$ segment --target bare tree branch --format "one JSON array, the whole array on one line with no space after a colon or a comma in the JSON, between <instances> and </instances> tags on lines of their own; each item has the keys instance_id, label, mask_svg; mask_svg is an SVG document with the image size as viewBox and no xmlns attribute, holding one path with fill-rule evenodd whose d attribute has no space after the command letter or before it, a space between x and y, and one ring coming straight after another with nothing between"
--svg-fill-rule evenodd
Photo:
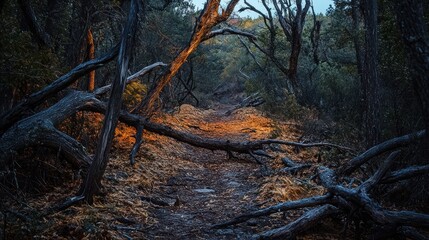
<instances>
[{"instance_id":1,"label":"bare tree branch","mask_svg":"<svg viewBox=\"0 0 429 240\"><path fill-rule=\"evenodd\" d=\"M127 84L135 80L139 77L143 76L154 69L161 66L166 66L168 65L162 62L157 62L143 68L139 71L127 77L126 82ZM101 95L105 93L110 90L112 85L110 84L105 86L104 86L95 90L94 93L97 95Z\"/></svg>"},{"instance_id":2,"label":"bare tree branch","mask_svg":"<svg viewBox=\"0 0 429 240\"><path fill-rule=\"evenodd\" d=\"M214 30L208 33L203 39L203 41L204 41L219 35L238 35L246 37L250 39L256 40L256 36L251 33L245 32L237 29L229 28L221 28L223 29Z\"/></svg>"},{"instance_id":3,"label":"bare tree branch","mask_svg":"<svg viewBox=\"0 0 429 240\"><path fill-rule=\"evenodd\" d=\"M4 131L13 124L21 118L24 112L34 108L50 97L51 97L58 92L65 89L73 83L79 78L83 76L89 72L93 70L103 66L110 61L115 58L118 53L119 48L116 45L109 53L102 57L92 60L86 62L79 65L38 92L32 94L25 99L12 109L1 116L0 117L0 132Z\"/></svg>"},{"instance_id":4,"label":"bare tree branch","mask_svg":"<svg viewBox=\"0 0 429 240\"><path fill-rule=\"evenodd\" d=\"M409 145L411 143L423 138L425 134L425 130L421 130L421 131L414 133L391 139L390 139L371 148L349 161L346 165L339 169L338 173L345 175L349 174L355 170L360 166L372 158L381 154L388 151Z\"/></svg>"},{"instance_id":5,"label":"bare tree branch","mask_svg":"<svg viewBox=\"0 0 429 240\"><path fill-rule=\"evenodd\" d=\"M329 194L328 195L320 196L301 199L299 200L280 203L276 205L265 208L249 213L241 215L229 221L214 225L213 228L224 228L228 226L233 225L244 222L252 218L255 218L272 214L283 211L285 211L307 207L311 207L328 203L330 198Z\"/></svg>"}]
</instances>

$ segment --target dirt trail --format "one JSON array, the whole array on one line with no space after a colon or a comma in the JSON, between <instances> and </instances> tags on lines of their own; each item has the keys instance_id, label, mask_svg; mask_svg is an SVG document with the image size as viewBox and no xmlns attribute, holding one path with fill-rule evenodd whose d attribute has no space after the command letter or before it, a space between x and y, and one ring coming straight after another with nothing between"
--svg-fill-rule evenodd
<instances>
[{"instance_id":1,"label":"dirt trail","mask_svg":"<svg viewBox=\"0 0 429 240\"><path fill-rule=\"evenodd\" d=\"M212 151L191 146L166 137L147 132L144 133L144 143L137 156L135 166L129 166L128 155L134 141L135 129L120 124L116 132L114 148L103 182L104 195L97 197L93 206L83 205L74 206L62 212L47 217L36 217L30 222L17 221L9 226L7 232L14 239L32 238L47 239L217 239L247 239L253 234L284 225L285 221L280 214L255 220L222 230L210 229L211 225L224 221L239 214L260 208L262 204L266 205L307 196L315 191L286 176L264 176L260 166L248 155L237 155L232 158L222 151ZM220 105L214 110L201 110L188 105L183 105L173 113L157 116L152 120L168 125L173 128L210 138L237 140L243 141L255 139L278 138L286 140L297 141L301 133L293 122L275 122L254 108L239 109L228 115L224 115L232 106ZM26 203L28 207L16 206L11 207L29 215L38 215L37 209L47 209L55 202L61 202L77 190L81 182L80 177L61 184L46 193L29 198ZM280 157L287 156L299 161L314 159L314 152L308 151L294 152L293 148L282 148L282 152L269 152L277 158L271 160L263 159L271 169L282 167ZM93 121L98 118L94 114Z\"/></svg>"},{"instance_id":2,"label":"dirt trail","mask_svg":"<svg viewBox=\"0 0 429 240\"><path fill-rule=\"evenodd\" d=\"M146 237L150 239L248 239L255 231L253 222L234 229L215 230L210 228L211 225L238 214L244 210L255 210L256 198L260 183L257 177L261 175L260 166L247 156L240 156L230 159L225 152L214 152L188 146L184 146L177 159L177 174L167 179L165 183L158 186L152 194L168 199L172 199L172 207L160 207L155 204L149 209L150 215L157 223L145 229L147 233ZM240 114L234 114L230 116L225 116L225 112L229 110L228 106L221 106L215 110L200 110L184 104L175 114L164 119L175 127L208 137L242 140L265 137L270 134L273 128L270 120L256 113L255 109L242 109Z\"/></svg>"},{"instance_id":3,"label":"dirt trail","mask_svg":"<svg viewBox=\"0 0 429 240\"><path fill-rule=\"evenodd\" d=\"M160 188L160 195L173 198L178 197L180 203L172 207L155 207L150 210L150 216L156 219L158 223L147 229L147 237L151 239L227 239L248 238L252 231L246 226L242 228L234 230L214 230L210 229L210 225L217 223L222 220L235 215L244 209L250 209L256 197L255 193L258 187L252 177L259 168L253 164L245 163L236 163L230 162L222 164L210 162L200 162L199 168L189 171L180 171L178 176L173 177L169 179L168 183Z\"/></svg>"},{"instance_id":4,"label":"dirt trail","mask_svg":"<svg viewBox=\"0 0 429 240\"><path fill-rule=\"evenodd\" d=\"M259 190L262 183L261 168L250 156L242 155L235 158L229 158L225 152L214 152L183 145L175 164L177 164L176 174L166 179L165 183L155 186L153 195L170 200L172 206L164 207L157 206L153 203L148 215L157 222L145 229L147 238L152 239L248 239L251 235L261 231L267 227L273 227L280 223L274 219L264 221L251 221L233 228L218 230L209 228L211 225L220 222L244 212L257 209L260 204L257 200ZM200 110L188 105L184 105L173 115L164 117L163 121L168 122L176 128L202 135L206 137L241 140L269 138L275 131L279 131L272 120L263 116L260 112L252 108L241 109L228 116L224 115L226 111L231 109L227 106L221 106L214 110Z\"/></svg>"}]
</instances>

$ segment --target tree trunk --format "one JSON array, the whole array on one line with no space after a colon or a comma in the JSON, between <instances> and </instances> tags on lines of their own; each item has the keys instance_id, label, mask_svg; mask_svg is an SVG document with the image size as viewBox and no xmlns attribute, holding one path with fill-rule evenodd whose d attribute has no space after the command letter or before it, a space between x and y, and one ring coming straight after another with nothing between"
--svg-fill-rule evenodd
<instances>
[{"instance_id":1,"label":"tree trunk","mask_svg":"<svg viewBox=\"0 0 429 240\"><path fill-rule=\"evenodd\" d=\"M365 62L363 74L364 76L364 87L366 86L366 93L365 93L367 101L366 112L366 132L367 148L380 142L380 96L379 91L380 85L378 75L378 62L377 60L378 56L377 43L378 39L377 28L377 0L363 0L364 6L364 16L366 28L365 37Z\"/></svg>"},{"instance_id":2,"label":"tree trunk","mask_svg":"<svg viewBox=\"0 0 429 240\"><path fill-rule=\"evenodd\" d=\"M358 76L361 84L360 95L360 96L362 100L362 105L360 106L364 112L366 107L367 105L367 98L366 94L367 90L367 85L365 79L363 75L363 63L362 54L363 56L362 48L361 39L359 35L360 26L359 11L359 0L352 0L351 2L352 16L352 30L351 28L352 33L353 43L355 51L356 59L356 64Z\"/></svg>"},{"instance_id":3,"label":"tree trunk","mask_svg":"<svg viewBox=\"0 0 429 240\"><path fill-rule=\"evenodd\" d=\"M288 73L287 75L289 80L294 94L299 96L301 93L301 89L297 74L298 74L298 69L299 57L302 45L302 34L305 22L305 18L311 5L310 0L305 0L305 4L303 8L302 4L302 0L295 1L296 4L295 13L293 12L291 3L286 1L273 1L274 6L278 15L280 24L282 28L284 34L288 40L291 44L291 53L289 59Z\"/></svg>"},{"instance_id":4,"label":"tree trunk","mask_svg":"<svg viewBox=\"0 0 429 240\"><path fill-rule=\"evenodd\" d=\"M36 14L35 13L32 7L28 1L29 0L19 0L18 2L24 16L24 18L29 29L32 33L38 43L42 46L52 47L51 46L51 39L49 35L44 31L37 20Z\"/></svg>"},{"instance_id":5,"label":"tree trunk","mask_svg":"<svg viewBox=\"0 0 429 240\"><path fill-rule=\"evenodd\" d=\"M87 32L87 60L91 60L95 58L95 52L94 41L91 28L89 28ZM90 72L89 71L88 82L88 89L86 89L90 92L93 92L95 87L95 69Z\"/></svg>"},{"instance_id":6,"label":"tree trunk","mask_svg":"<svg viewBox=\"0 0 429 240\"><path fill-rule=\"evenodd\" d=\"M51 45L53 49L57 55L61 55L61 50L63 46L67 31L64 26L66 25L67 19L68 14L70 14L68 9L64 6L68 4L69 2L65 0L47 0L47 16L44 28L46 33L51 37Z\"/></svg>"},{"instance_id":7,"label":"tree trunk","mask_svg":"<svg viewBox=\"0 0 429 240\"><path fill-rule=\"evenodd\" d=\"M318 52L320 41L321 21L319 20L317 20L316 15L314 10L314 6L311 6L313 18L313 27L310 34L310 37L312 45L313 56L313 60L316 65L319 65L320 61L319 55Z\"/></svg>"},{"instance_id":8,"label":"tree trunk","mask_svg":"<svg viewBox=\"0 0 429 240\"><path fill-rule=\"evenodd\" d=\"M427 23L424 18L424 10L423 1L415 0L405 0L401 1L397 0L395 1L398 24L402 34L403 39L405 43L409 57L409 63L411 71L411 78L419 100L426 132L423 140L419 147L419 151L415 162L427 164L429 155L429 38L427 30ZM416 189L417 184L423 182L423 184L419 184L418 191L422 193L416 198L424 199L428 199L429 195L428 186L428 178L420 178L410 183L409 186L412 189Z\"/></svg>"},{"instance_id":9,"label":"tree trunk","mask_svg":"<svg viewBox=\"0 0 429 240\"><path fill-rule=\"evenodd\" d=\"M146 99L143 102L137 109L143 109L146 116L150 116L154 109L155 103L164 87L169 83L189 57L197 48L201 42L210 36L210 30L219 23L225 21L229 17L238 1L239 0L231 0L226 9L219 13L220 1L216 0L209 0L206 5L196 24L195 28L187 47L185 47L171 63L167 72L163 75L149 92Z\"/></svg>"},{"instance_id":10,"label":"tree trunk","mask_svg":"<svg viewBox=\"0 0 429 240\"><path fill-rule=\"evenodd\" d=\"M94 158L79 194L91 205L93 201L93 195L98 192L101 186L101 180L108 163L109 154L115 130L119 116L122 102L122 96L127 80L127 72L137 26L137 19L139 7L137 0L132 0L131 3L127 22L125 28L122 33L115 80L113 83L109 101L98 143Z\"/></svg>"},{"instance_id":11,"label":"tree trunk","mask_svg":"<svg viewBox=\"0 0 429 240\"><path fill-rule=\"evenodd\" d=\"M294 26L293 25L292 30L292 31L291 54L289 60L289 68L288 77L293 89L293 91L296 95L300 90L300 89L297 77L298 69L298 62L302 44L301 35L300 30L299 32L298 26Z\"/></svg>"},{"instance_id":12,"label":"tree trunk","mask_svg":"<svg viewBox=\"0 0 429 240\"><path fill-rule=\"evenodd\" d=\"M409 61L413 83L421 104L422 113L425 125L427 135L428 135L429 125L429 38L424 17L424 8L421 0L405 0L403 1L395 1L398 23L400 29L409 54Z\"/></svg>"}]
</instances>

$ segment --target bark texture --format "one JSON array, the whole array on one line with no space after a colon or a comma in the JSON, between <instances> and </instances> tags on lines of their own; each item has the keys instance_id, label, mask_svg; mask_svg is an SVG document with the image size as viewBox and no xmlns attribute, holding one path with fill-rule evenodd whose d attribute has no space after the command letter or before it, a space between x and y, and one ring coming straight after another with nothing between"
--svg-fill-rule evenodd
<instances>
[{"instance_id":1,"label":"bark texture","mask_svg":"<svg viewBox=\"0 0 429 240\"><path fill-rule=\"evenodd\" d=\"M366 29L365 34L365 56L363 76L364 78L364 87L366 99L366 123L365 127L366 131L367 147L373 146L379 143L380 139L381 126L380 125L380 85L378 73L378 53L377 44L378 40L377 19L377 0L363 0L364 16Z\"/></svg>"},{"instance_id":2,"label":"bark texture","mask_svg":"<svg viewBox=\"0 0 429 240\"><path fill-rule=\"evenodd\" d=\"M94 159L91 165L86 178L79 193L88 203L92 204L93 200L93 195L99 191L101 184L101 180L108 163L109 155L110 150L120 112L122 101L122 95L126 86L128 66L134 41L134 37L136 30L139 8L137 0L132 0L131 3L127 22L122 33L117 65L117 70L115 79L113 83L109 101L99 139L95 153Z\"/></svg>"}]
</instances>

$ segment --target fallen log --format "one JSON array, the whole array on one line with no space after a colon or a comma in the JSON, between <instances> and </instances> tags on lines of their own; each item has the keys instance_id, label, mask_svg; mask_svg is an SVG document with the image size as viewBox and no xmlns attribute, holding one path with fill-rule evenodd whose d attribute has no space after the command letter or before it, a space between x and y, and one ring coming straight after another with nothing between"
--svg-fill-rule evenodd
<instances>
[{"instance_id":1,"label":"fallen log","mask_svg":"<svg viewBox=\"0 0 429 240\"><path fill-rule=\"evenodd\" d=\"M379 167L375 173L365 181L360 181L361 183L357 188L346 188L337 182L337 175L335 171L329 168L322 166L318 167L318 174L321 183L328 191L327 195L303 199L290 202L281 203L276 205L238 216L233 219L213 226L215 228L223 228L246 221L251 218L255 218L268 215L280 211L285 211L305 207L322 205L314 209L308 211L298 219L285 226L254 235L252 239L293 239L299 234L330 215L342 212L350 216L374 223L379 230L382 226L387 231L383 232L378 232L378 236L386 236L392 233L398 233L413 239L425 239L415 228L429 229L429 215L427 214L404 210L400 211L393 211L384 208L370 197L369 193L376 186L387 180L392 181L408 177L413 173L423 174L427 173L427 166L415 166L401 170L396 171L389 175L388 172L393 163L400 155L400 151L393 151ZM286 166L292 168L300 165L287 158L282 160ZM359 210L357 215L355 210Z\"/></svg>"},{"instance_id":2,"label":"fallen log","mask_svg":"<svg viewBox=\"0 0 429 240\"><path fill-rule=\"evenodd\" d=\"M322 220L332 215L337 214L341 212L338 208L328 204L329 205L324 205L320 207L315 208L304 213L301 217L287 225L286 226L274 229L252 236L252 239L256 240L269 239L294 239L299 234L307 230L317 224Z\"/></svg>"},{"instance_id":3,"label":"fallen log","mask_svg":"<svg viewBox=\"0 0 429 240\"><path fill-rule=\"evenodd\" d=\"M119 120L131 126L136 127L143 125L146 130L152 132L169 137L196 147L212 150L220 150L228 152L232 152L248 154L250 151L254 152L254 151L263 149L263 146L271 144L278 144L290 146L296 146L304 148L321 147L331 147L340 149L341 150L349 151L353 150L350 148L330 143L303 143L274 139L270 139L240 142L236 141L215 139L206 138L186 132L176 130L168 126L148 121L147 119L141 116L129 113L125 111L121 111ZM104 103L94 97L94 98L84 104L81 110L92 111L102 113L104 113L106 107Z\"/></svg>"}]
</instances>

